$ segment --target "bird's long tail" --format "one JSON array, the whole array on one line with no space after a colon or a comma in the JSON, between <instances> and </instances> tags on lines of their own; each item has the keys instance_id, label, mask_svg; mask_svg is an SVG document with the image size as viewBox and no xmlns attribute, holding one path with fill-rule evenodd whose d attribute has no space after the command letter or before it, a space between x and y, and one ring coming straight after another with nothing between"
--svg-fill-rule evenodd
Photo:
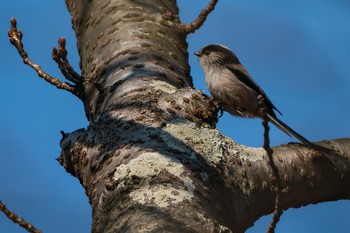
<instances>
[{"instance_id":1,"label":"bird's long tail","mask_svg":"<svg viewBox=\"0 0 350 233\"><path fill-rule=\"evenodd\" d=\"M287 125L276 117L269 114L268 113L268 117L271 123L272 123L277 127L288 135L296 138L305 145L316 150L320 152L324 155L323 157L327 159L331 166L336 170L336 167L334 163L331 158L336 157L341 158L341 156L335 151L331 149L321 146L315 144L311 142L302 136Z\"/></svg>"},{"instance_id":2,"label":"bird's long tail","mask_svg":"<svg viewBox=\"0 0 350 233\"><path fill-rule=\"evenodd\" d=\"M268 117L271 123L272 123L277 127L288 135L296 138L305 145L313 148L317 149L318 146L311 142L295 131L283 122L276 117L269 114L268 113Z\"/></svg>"}]
</instances>

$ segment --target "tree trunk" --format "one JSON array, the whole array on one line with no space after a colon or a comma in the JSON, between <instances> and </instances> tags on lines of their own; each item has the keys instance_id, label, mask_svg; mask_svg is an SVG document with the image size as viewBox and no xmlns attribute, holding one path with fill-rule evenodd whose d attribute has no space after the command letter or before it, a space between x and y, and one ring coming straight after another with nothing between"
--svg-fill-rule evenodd
<instances>
[{"instance_id":1,"label":"tree trunk","mask_svg":"<svg viewBox=\"0 0 350 233\"><path fill-rule=\"evenodd\" d=\"M215 127L219 106L212 99L193 89L188 58L186 38L187 34L179 18L176 0L128 0L65 0L71 14L81 60L80 65L84 79L80 92L90 124L87 128L65 135L61 143L62 151L59 160L66 170L79 179L85 189L93 210L92 232L243 232L261 216L273 212L275 197L273 175L264 150L244 147L223 136ZM283 209L324 201L348 198L350 194L349 160L337 159L335 169L327 164L319 153L296 144L274 148L274 159L280 173L283 190L280 202ZM350 158L349 139L332 142L333 147L341 148L344 158Z\"/></svg>"}]
</instances>

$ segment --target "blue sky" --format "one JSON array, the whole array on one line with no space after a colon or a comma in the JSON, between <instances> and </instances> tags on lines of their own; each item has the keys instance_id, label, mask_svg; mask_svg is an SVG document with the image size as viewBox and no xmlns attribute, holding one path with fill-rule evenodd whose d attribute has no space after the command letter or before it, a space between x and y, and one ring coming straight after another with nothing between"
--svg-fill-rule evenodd
<instances>
[{"instance_id":1,"label":"blue sky","mask_svg":"<svg viewBox=\"0 0 350 233\"><path fill-rule=\"evenodd\" d=\"M57 45L57 38L63 36L67 37L67 46L71 63L76 67L79 60L76 50L74 34L71 28L70 19L63 0L47 1L3 0L0 10L0 71L2 83L0 90L1 107L0 112L0 144L1 148L0 197L10 208L45 232L90 232L91 210L83 189L77 180L68 174L55 160L59 155L60 129L69 132L87 126L82 104L73 95L55 88L38 78L32 70L23 64L15 50L8 41L7 33L10 17L15 16L24 35L23 42L32 59L54 76L61 77L56 65L51 59L51 48ZM208 43L218 43L226 45L235 51L243 64L283 114L280 118L301 134L312 141L347 137L350 133L350 125L348 121L350 113L350 81L348 73L350 57L350 2L345 0L273 1L221 0L200 31L188 37L191 72L196 89L202 89L208 94L204 81L203 74L193 53ZM308 206L304 208L290 210L285 213L277 227L277 232L346 232L349 228L350 204L348 200ZM225 113L217 125L224 134L245 145L259 147L262 143L262 127L259 120L236 119ZM208 1L195 1L179 0L182 20L190 23ZM26 232L0 214L0 232ZM271 141L275 146L293 140L272 127ZM266 231L271 215L258 220L254 227L248 230L249 233Z\"/></svg>"}]
</instances>

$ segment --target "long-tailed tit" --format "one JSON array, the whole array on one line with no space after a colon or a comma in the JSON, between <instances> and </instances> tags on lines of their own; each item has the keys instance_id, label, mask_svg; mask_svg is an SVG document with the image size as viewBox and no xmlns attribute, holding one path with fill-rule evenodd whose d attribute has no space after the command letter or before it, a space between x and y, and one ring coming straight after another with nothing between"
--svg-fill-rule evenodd
<instances>
[{"instance_id":1,"label":"long-tailed tit","mask_svg":"<svg viewBox=\"0 0 350 233\"><path fill-rule=\"evenodd\" d=\"M258 95L264 96L266 112L269 120L272 123L288 135L293 136L299 140L304 144L313 148L319 149L321 147L312 143L277 118L275 111L282 115L280 111L276 108L265 93L260 87L252 78L247 71L242 65L235 54L228 48L221 45L212 44L206 46L194 54L199 57L200 63L205 75L206 84L213 98L220 102L224 110L228 112L232 115L249 118L262 117L258 102Z\"/></svg>"}]
</instances>

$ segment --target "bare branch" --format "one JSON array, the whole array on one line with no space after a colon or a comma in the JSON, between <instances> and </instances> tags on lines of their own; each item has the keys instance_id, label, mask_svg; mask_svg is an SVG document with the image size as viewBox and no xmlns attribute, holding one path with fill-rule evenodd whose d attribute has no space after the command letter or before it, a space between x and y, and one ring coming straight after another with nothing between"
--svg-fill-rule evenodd
<instances>
[{"instance_id":1,"label":"bare branch","mask_svg":"<svg viewBox=\"0 0 350 233\"><path fill-rule=\"evenodd\" d=\"M193 33L202 26L205 21L207 17L214 9L218 1L219 0L211 0L211 1L205 9L203 9L196 19L191 23L189 24L183 24L184 31L188 34Z\"/></svg>"},{"instance_id":2,"label":"bare branch","mask_svg":"<svg viewBox=\"0 0 350 233\"><path fill-rule=\"evenodd\" d=\"M66 79L76 84L81 85L83 81L83 79L78 73L74 71L73 67L70 64L67 58L68 51L65 49L66 41L64 37L58 39L58 48L53 48L52 53L52 59L58 64L58 68L59 68Z\"/></svg>"},{"instance_id":3,"label":"bare branch","mask_svg":"<svg viewBox=\"0 0 350 233\"><path fill-rule=\"evenodd\" d=\"M8 209L7 208L2 202L0 199L0 210L11 220L15 223L19 224L21 227L25 228L28 232L35 233L41 233L41 231L37 229L31 224L22 218L21 218L16 214Z\"/></svg>"},{"instance_id":4,"label":"bare branch","mask_svg":"<svg viewBox=\"0 0 350 233\"><path fill-rule=\"evenodd\" d=\"M34 63L30 60L28 55L24 48L22 41L23 36L22 32L17 30L17 23L15 18L11 18L11 30L9 30L8 35L10 37L10 41L15 47L22 58L24 63L31 67L32 68L37 72L39 76L51 84L55 86L60 89L63 89L72 93L77 96L77 89L76 87L69 84L61 81L57 78L55 78L51 76L45 72L43 70L40 66Z\"/></svg>"},{"instance_id":5,"label":"bare branch","mask_svg":"<svg viewBox=\"0 0 350 233\"><path fill-rule=\"evenodd\" d=\"M258 102L263 118L263 122L262 122L264 129L264 143L263 147L264 149L267 153L270 164L274 177L274 181L276 188L275 206L272 220L267 231L267 233L274 233L277 223L278 223L283 212L280 203L280 197L282 188L280 175L279 174L278 169L273 160L273 151L271 147L270 146L269 134L268 117L266 111L265 100L263 96L259 94L258 98Z\"/></svg>"}]
</instances>

